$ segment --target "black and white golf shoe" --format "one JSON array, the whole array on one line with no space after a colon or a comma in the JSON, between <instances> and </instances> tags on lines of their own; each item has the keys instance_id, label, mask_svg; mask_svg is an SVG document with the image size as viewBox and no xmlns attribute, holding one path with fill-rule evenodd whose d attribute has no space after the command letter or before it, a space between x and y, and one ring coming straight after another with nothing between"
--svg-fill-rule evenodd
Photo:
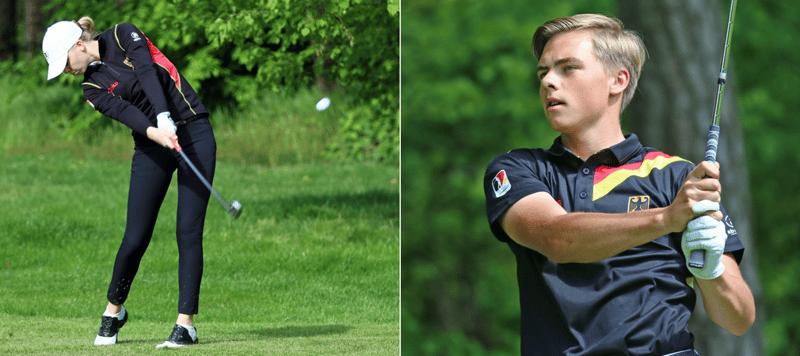
<instances>
[{"instance_id":1,"label":"black and white golf shoe","mask_svg":"<svg viewBox=\"0 0 800 356\"><path fill-rule=\"evenodd\" d=\"M118 339L118 330L125 324L128 319L128 313L123 305L121 311L115 316L109 316L103 315L101 326L94 342L94 345L112 345L117 343Z\"/></svg>"},{"instance_id":2,"label":"black and white golf shoe","mask_svg":"<svg viewBox=\"0 0 800 356\"><path fill-rule=\"evenodd\" d=\"M180 325L176 324L174 327L172 332L167 341L163 343L156 346L156 348L161 348L165 347L172 348L180 347L188 345L197 344L198 342L197 333L195 328L193 327L186 328Z\"/></svg>"}]
</instances>

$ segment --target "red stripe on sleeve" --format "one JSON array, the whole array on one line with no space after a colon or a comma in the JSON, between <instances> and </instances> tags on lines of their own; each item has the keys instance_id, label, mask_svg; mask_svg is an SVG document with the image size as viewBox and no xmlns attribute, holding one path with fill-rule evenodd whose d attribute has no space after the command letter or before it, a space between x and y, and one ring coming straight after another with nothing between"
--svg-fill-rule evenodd
<instances>
[{"instance_id":1,"label":"red stripe on sleeve","mask_svg":"<svg viewBox=\"0 0 800 356\"><path fill-rule=\"evenodd\" d=\"M181 84L178 72L176 68L162 52L145 36L149 50L154 62L168 70L170 76L175 82L178 90L181 90Z\"/></svg>"}]
</instances>

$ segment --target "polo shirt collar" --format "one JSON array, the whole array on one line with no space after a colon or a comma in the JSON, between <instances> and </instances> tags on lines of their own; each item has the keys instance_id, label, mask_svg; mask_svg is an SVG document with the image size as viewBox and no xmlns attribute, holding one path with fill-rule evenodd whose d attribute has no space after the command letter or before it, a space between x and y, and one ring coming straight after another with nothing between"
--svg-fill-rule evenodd
<instances>
[{"instance_id":1,"label":"polo shirt collar","mask_svg":"<svg viewBox=\"0 0 800 356\"><path fill-rule=\"evenodd\" d=\"M621 165L643 153L644 149L636 134L631 133L625 136L625 140L617 144L606 149L601 150L593 155L587 160L598 159L604 163L615 165ZM558 136L547 153L563 158L568 158L577 159L583 161L567 148L563 146L561 136Z\"/></svg>"}]
</instances>

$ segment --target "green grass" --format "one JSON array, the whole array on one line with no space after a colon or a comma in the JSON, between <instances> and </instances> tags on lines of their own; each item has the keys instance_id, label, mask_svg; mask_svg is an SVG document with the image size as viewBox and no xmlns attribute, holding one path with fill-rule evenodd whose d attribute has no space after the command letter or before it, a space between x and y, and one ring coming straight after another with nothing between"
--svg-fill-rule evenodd
<instances>
[{"instance_id":1,"label":"green grass","mask_svg":"<svg viewBox=\"0 0 800 356\"><path fill-rule=\"evenodd\" d=\"M397 167L366 164L337 165L316 163L270 168L245 162L219 161L214 186L229 201L236 199L243 203L242 217L233 221L212 197L209 204L204 237L204 275L200 299L200 312L195 319L202 344L178 351L187 354L228 355L272 354L277 355L395 355L399 353L399 208ZM124 230L130 162L72 154L68 149L42 154L7 154L0 156L0 268L0 355L13 354L52 355L149 354L157 351L154 346L168 336L177 315L177 249L174 236L176 199L175 180L162 206L154 235L125 306L132 316L120 334L121 344L99 348L91 345L98 328L116 252Z\"/></svg>"}]
</instances>

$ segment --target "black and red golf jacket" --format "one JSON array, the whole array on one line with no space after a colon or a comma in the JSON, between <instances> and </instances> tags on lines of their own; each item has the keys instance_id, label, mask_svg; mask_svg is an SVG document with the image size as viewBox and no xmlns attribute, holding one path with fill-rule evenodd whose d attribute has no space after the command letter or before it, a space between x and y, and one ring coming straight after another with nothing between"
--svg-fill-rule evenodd
<instances>
[{"instance_id":1,"label":"black and red golf jacket","mask_svg":"<svg viewBox=\"0 0 800 356\"><path fill-rule=\"evenodd\" d=\"M140 30L130 23L122 23L94 38L99 42L99 50L101 61L92 63L86 70L82 85L86 101L104 115L121 122L128 126L135 132L146 136L146 131L149 126L157 126L156 115L162 112L169 111L174 122L178 122L198 116L207 116L208 112L191 86L178 72L174 65L153 44Z\"/></svg>"}]
</instances>

